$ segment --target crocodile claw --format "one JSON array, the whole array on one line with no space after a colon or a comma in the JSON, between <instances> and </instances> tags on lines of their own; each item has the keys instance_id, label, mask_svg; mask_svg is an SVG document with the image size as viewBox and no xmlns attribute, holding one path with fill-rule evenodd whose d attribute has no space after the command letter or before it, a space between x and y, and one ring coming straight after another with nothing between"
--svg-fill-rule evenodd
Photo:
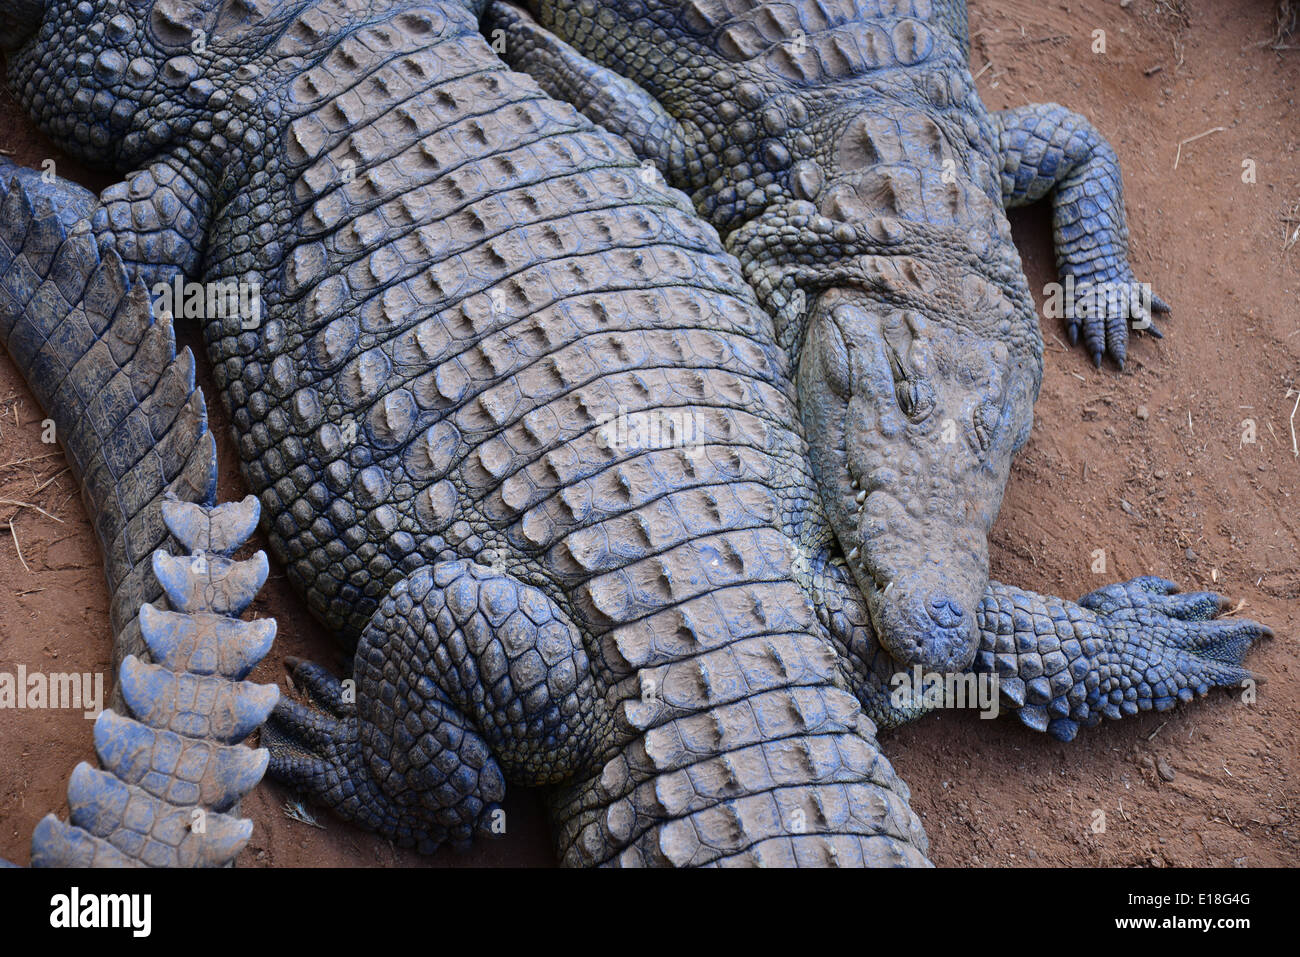
<instances>
[{"instance_id":1,"label":"crocodile claw","mask_svg":"<svg viewBox=\"0 0 1300 957\"><path fill-rule=\"evenodd\" d=\"M1137 281L1126 266L1122 274L1116 277L1098 276L1079 280L1075 288L1074 306L1068 313L1066 332L1072 344L1078 344L1081 338L1096 367L1100 369L1104 355L1109 353L1122 372L1126 361L1130 326L1134 331L1145 331L1157 338L1164 337L1152 321L1155 314L1170 313L1170 307L1146 285Z\"/></svg>"},{"instance_id":2,"label":"crocodile claw","mask_svg":"<svg viewBox=\"0 0 1300 957\"><path fill-rule=\"evenodd\" d=\"M340 681L321 666L295 659L287 660L295 685L305 692L313 705L282 699L263 726L261 744L270 752L269 774L340 816L385 835L401 846L414 847L422 853L433 853L445 844L465 848L474 836L489 834L488 824L499 811L504 784L494 763L482 776L463 764L467 749L480 744L467 733L458 737L459 753L453 748L429 756L435 763L427 781L416 771L397 767L373 747L374 726L357 713L351 682ZM407 739L411 754L436 747L429 737ZM446 702L428 702L429 715L447 707ZM451 768L451 774L434 773Z\"/></svg>"},{"instance_id":3,"label":"crocodile claw","mask_svg":"<svg viewBox=\"0 0 1300 957\"><path fill-rule=\"evenodd\" d=\"M273 777L285 782L317 802L334 808L347 817L349 810L358 812L364 809L364 790L356 787L353 781L366 779L365 774L354 774L357 750L357 724L355 716L330 710L326 703L343 700L342 683L317 666L295 660L288 662L296 684L306 690L312 702L326 707L309 706L282 697L262 728L260 744L270 753L269 770Z\"/></svg>"},{"instance_id":4,"label":"crocodile claw","mask_svg":"<svg viewBox=\"0 0 1300 957\"><path fill-rule=\"evenodd\" d=\"M294 685L305 692L311 703L306 705L282 697L263 725L261 745L269 749L272 773L280 773L294 767L295 772L286 776L318 797L321 789L311 784L319 779L337 777L337 769L347 765L346 755L355 743L355 708L344 706L343 683L321 666L290 657L285 660Z\"/></svg>"}]
</instances>

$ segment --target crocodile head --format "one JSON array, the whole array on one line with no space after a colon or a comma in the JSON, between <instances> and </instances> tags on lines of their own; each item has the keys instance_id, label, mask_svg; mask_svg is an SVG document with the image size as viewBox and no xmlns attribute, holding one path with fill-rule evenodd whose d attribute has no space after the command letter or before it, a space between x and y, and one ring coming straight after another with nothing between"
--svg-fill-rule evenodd
<instances>
[{"instance_id":1,"label":"crocodile head","mask_svg":"<svg viewBox=\"0 0 1300 957\"><path fill-rule=\"evenodd\" d=\"M8 0L0 11L0 50L14 50L34 34L41 23L49 0Z\"/></svg>"},{"instance_id":2,"label":"crocodile head","mask_svg":"<svg viewBox=\"0 0 1300 957\"><path fill-rule=\"evenodd\" d=\"M941 321L915 310L888 307L859 289L831 289L820 296L810 316L798 374L801 409L819 488L841 545L868 604L881 643L899 664L941 672L963 671L973 659L978 643L976 612L988 584L988 534L998 513L1013 454L1028 437L1037 385L1037 362L1014 355L1002 338L973 332L999 323Z\"/></svg>"}]
</instances>

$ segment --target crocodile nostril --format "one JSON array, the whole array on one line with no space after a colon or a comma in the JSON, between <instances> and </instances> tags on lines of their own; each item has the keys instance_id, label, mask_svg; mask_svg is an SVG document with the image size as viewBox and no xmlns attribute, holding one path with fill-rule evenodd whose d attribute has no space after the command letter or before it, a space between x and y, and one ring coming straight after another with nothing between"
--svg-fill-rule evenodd
<instances>
[{"instance_id":1,"label":"crocodile nostril","mask_svg":"<svg viewBox=\"0 0 1300 957\"><path fill-rule=\"evenodd\" d=\"M958 604L946 596L940 595L931 597L928 607L930 617L938 624L945 627L952 627L960 623L963 616L963 610Z\"/></svg>"}]
</instances>

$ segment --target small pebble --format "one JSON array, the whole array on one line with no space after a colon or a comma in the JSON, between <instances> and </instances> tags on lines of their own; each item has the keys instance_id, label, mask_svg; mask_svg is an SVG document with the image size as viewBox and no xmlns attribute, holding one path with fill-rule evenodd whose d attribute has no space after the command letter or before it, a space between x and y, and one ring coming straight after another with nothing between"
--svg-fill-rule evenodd
<instances>
[{"instance_id":1,"label":"small pebble","mask_svg":"<svg viewBox=\"0 0 1300 957\"><path fill-rule=\"evenodd\" d=\"M1194 550L1189 546L1185 551L1185 557L1190 561L1196 562L1197 556Z\"/></svg>"},{"instance_id":2,"label":"small pebble","mask_svg":"<svg viewBox=\"0 0 1300 957\"><path fill-rule=\"evenodd\" d=\"M1145 421L1149 419L1149 409L1144 405L1138 405L1136 412L1136 417L1140 420Z\"/></svg>"},{"instance_id":3,"label":"small pebble","mask_svg":"<svg viewBox=\"0 0 1300 957\"><path fill-rule=\"evenodd\" d=\"M1176 773L1172 767L1162 758L1157 760L1157 772L1162 780L1169 782L1173 781L1176 777Z\"/></svg>"}]
</instances>

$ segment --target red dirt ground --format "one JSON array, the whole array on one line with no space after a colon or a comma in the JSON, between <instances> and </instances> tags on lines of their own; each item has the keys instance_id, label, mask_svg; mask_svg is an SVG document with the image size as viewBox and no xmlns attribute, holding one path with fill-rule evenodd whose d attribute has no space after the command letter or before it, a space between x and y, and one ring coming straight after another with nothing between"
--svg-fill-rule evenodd
<instances>
[{"instance_id":1,"label":"red dirt ground","mask_svg":"<svg viewBox=\"0 0 1300 957\"><path fill-rule=\"evenodd\" d=\"M990 109L1054 99L1089 116L1116 147L1124 167L1137 270L1175 307L1162 342L1143 337L1131 349L1128 371L1094 370L1081 351L1065 347L1056 321L1046 321L1047 369L1032 439L1017 461L992 544L993 577L1040 591L1076 597L1106 582L1149 572L1242 600L1241 614L1270 624L1278 636L1251 654L1250 666L1269 679L1252 705L1222 691L1189 706L1087 730L1069 746L1026 730L1013 720L982 721L972 713L942 713L883 737L883 746L909 784L939 866L1047 865L1226 866L1295 865L1300 859L1300 820L1296 790L1298 719L1295 638L1300 621L1300 460L1292 452L1300 374L1300 243L1283 248L1300 225L1300 50L1272 50L1273 5L1262 0L985 1L972 4L973 70ZM59 448L40 444L40 413L8 357L0 355L0 500L32 503L55 517L0 501L0 669L108 671L107 599L96 544ZM509 836L467 851L421 858L318 812L321 830L291 820L281 811L288 793L268 782L243 805L257 827L240 865L545 865L554 858L537 796L516 789L508 805ZM75 762L92 758L89 723L79 713L0 710L0 855L25 864L33 825L49 810L66 817L65 786ZM282 658L291 654L332 663L331 645L274 569L254 612L280 620L275 652L254 677L282 681ZM1054 278L1048 218L1041 209L1012 216L1032 286L1038 291ZM59 155L0 96L0 147L28 166ZM223 496L244 495L217 402L212 402L223 447ZM99 189L109 181L60 158L57 172ZM1107 574L1091 574L1092 553L1106 549ZM1256 442L1242 442L1245 419L1254 420ZM1106 53L1092 52L1097 29L1105 30ZM1105 833L1092 832L1097 809L1106 815ZM1255 183L1243 182L1244 161L1253 160Z\"/></svg>"}]
</instances>

